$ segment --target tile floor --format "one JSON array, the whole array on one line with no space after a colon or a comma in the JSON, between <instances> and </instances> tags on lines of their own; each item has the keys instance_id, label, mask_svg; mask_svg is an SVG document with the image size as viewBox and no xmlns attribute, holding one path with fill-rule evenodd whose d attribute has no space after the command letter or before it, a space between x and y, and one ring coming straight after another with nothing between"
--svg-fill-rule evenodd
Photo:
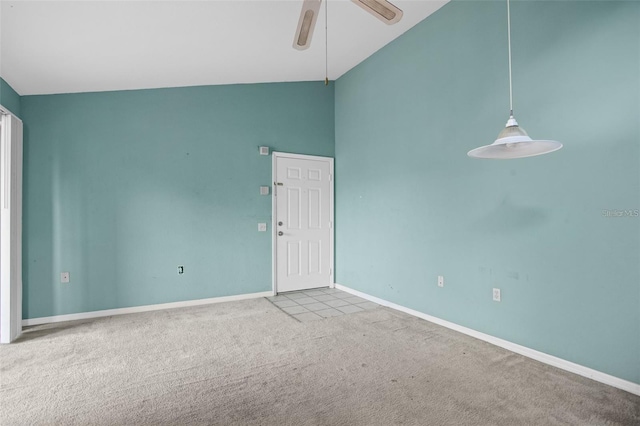
<instances>
[{"instance_id":1,"label":"tile floor","mask_svg":"<svg viewBox=\"0 0 640 426\"><path fill-rule=\"evenodd\" d=\"M321 319L359 312L366 310L378 308L380 305L366 300L340 290L328 288L320 288L318 289L281 293L276 296L267 298L269 300L280 309L294 318L302 322L321 320Z\"/></svg>"}]
</instances>

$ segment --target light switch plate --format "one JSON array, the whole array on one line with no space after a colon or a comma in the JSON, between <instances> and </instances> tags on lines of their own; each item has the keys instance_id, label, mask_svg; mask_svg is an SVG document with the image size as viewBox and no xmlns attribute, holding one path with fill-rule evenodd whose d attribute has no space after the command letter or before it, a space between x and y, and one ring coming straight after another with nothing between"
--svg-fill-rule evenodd
<instances>
[{"instance_id":1,"label":"light switch plate","mask_svg":"<svg viewBox=\"0 0 640 426\"><path fill-rule=\"evenodd\" d=\"M438 287L444 287L444 277L442 276L438 276Z\"/></svg>"},{"instance_id":2,"label":"light switch plate","mask_svg":"<svg viewBox=\"0 0 640 426\"><path fill-rule=\"evenodd\" d=\"M265 146L260 146L259 149L260 155L268 156L269 154L269 147Z\"/></svg>"},{"instance_id":3,"label":"light switch plate","mask_svg":"<svg viewBox=\"0 0 640 426\"><path fill-rule=\"evenodd\" d=\"M267 224L265 223L258 223L258 231L261 232L266 232L267 230Z\"/></svg>"},{"instance_id":4,"label":"light switch plate","mask_svg":"<svg viewBox=\"0 0 640 426\"><path fill-rule=\"evenodd\" d=\"M70 273L68 272L62 272L60 275L60 282L63 283L69 283L70 281Z\"/></svg>"},{"instance_id":5,"label":"light switch plate","mask_svg":"<svg viewBox=\"0 0 640 426\"><path fill-rule=\"evenodd\" d=\"M270 191L270 187L268 186L260 186L260 195L269 195Z\"/></svg>"}]
</instances>

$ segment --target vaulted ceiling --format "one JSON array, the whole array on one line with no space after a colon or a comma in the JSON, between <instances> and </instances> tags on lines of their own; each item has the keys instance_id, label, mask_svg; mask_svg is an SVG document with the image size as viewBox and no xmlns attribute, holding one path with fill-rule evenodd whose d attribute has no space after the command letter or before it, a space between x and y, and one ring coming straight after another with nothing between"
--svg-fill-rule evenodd
<instances>
[{"instance_id":1,"label":"vaulted ceiling","mask_svg":"<svg viewBox=\"0 0 640 426\"><path fill-rule=\"evenodd\" d=\"M185 0L163 1L35 1L3 0L0 4L0 75L21 95L63 93L224 84L325 80L325 4L322 5L310 48L304 51L294 50L292 46L303 0L275 1L189 1ZM331 80L337 79L359 63L443 6L449 0L393 1L404 13L401 21L390 27L347 0L330 0L327 4L328 74Z\"/></svg>"}]
</instances>

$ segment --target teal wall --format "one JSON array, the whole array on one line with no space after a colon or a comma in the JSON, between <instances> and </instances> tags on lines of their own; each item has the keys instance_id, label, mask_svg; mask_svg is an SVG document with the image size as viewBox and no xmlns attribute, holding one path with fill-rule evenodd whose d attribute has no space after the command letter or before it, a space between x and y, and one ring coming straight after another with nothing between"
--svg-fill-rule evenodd
<instances>
[{"instance_id":1,"label":"teal wall","mask_svg":"<svg viewBox=\"0 0 640 426\"><path fill-rule=\"evenodd\" d=\"M259 195L259 186L271 183L271 156L259 156L258 146L265 145L279 151L328 156L334 156L334 87L326 88L322 82L300 83L220 86L22 97L22 113L25 124L24 237L24 317L29 318L265 291L271 290L271 233L258 233L257 222L270 222L272 197ZM69 270L72 282L61 285L58 274ZM177 265L185 265L185 275L177 275Z\"/></svg>"},{"instance_id":2,"label":"teal wall","mask_svg":"<svg viewBox=\"0 0 640 426\"><path fill-rule=\"evenodd\" d=\"M336 84L336 254L337 282L395 303L626 379L640 384L640 217L603 217L603 209L640 209L640 2L512 2L515 116L532 137L557 139L566 145L561 151L542 157L505 161L469 159L466 154L470 149L493 142L508 118L505 2L460 2L450 3L339 79ZM492 287L502 288L502 303L492 302ZM437 288L437 275L445 275L445 288Z\"/></svg>"},{"instance_id":3,"label":"teal wall","mask_svg":"<svg viewBox=\"0 0 640 426\"><path fill-rule=\"evenodd\" d=\"M20 117L21 115L21 99L17 92L2 78L0 76L0 104L11 111L14 115Z\"/></svg>"}]
</instances>

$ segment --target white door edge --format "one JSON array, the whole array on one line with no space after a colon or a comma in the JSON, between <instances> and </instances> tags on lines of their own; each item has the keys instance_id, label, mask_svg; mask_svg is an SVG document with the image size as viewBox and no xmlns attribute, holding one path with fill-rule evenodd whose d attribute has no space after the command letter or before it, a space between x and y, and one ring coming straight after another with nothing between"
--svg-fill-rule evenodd
<instances>
[{"instance_id":1,"label":"white door edge","mask_svg":"<svg viewBox=\"0 0 640 426\"><path fill-rule=\"evenodd\" d=\"M329 157L289 153L273 151L272 156L272 217L271 235L272 237L272 293L275 297L277 293L277 241L276 237L277 227L276 190L277 168L277 158L284 158L303 159L317 161L328 161L331 178L330 183L330 220L332 225L330 235L330 253L329 257L330 261L330 288L333 288L335 284L334 255L334 235L335 231L334 208L334 189L335 185L334 172L334 157Z\"/></svg>"}]
</instances>

